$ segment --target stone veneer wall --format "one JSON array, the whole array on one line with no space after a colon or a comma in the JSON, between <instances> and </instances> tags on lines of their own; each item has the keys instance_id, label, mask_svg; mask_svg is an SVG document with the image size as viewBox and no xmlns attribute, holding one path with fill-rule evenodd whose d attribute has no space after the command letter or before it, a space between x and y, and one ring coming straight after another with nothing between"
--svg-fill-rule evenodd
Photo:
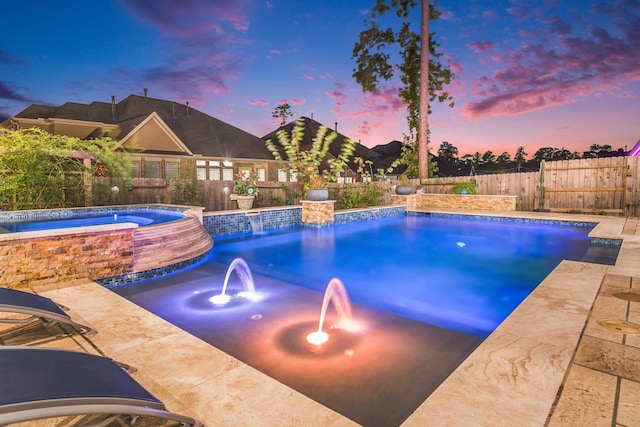
<instances>
[{"instance_id":1,"label":"stone veneer wall","mask_svg":"<svg viewBox=\"0 0 640 427\"><path fill-rule=\"evenodd\" d=\"M334 208L335 202L334 200L318 201L305 201L300 202L302 203L302 222L304 225L315 226L319 226L333 224L334 220Z\"/></svg>"},{"instance_id":2,"label":"stone veneer wall","mask_svg":"<svg viewBox=\"0 0 640 427\"><path fill-rule=\"evenodd\" d=\"M469 195L447 194L413 194L408 196L400 196L396 195L392 196L393 204L406 204L407 210L433 209L450 209L473 210L498 211L516 211L516 206L517 196L509 195Z\"/></svg>"},{"instance_id":3,"label":"stone veneer wall","mask_svg":"<svg viewBox=\"0 0 640 427\"><path fill-rule=\"evenodd\" d=\"M156 204L90 208L57 209L53 210L0 212L0 217L3 221L55 219L92 214L110 213L128 209L145 210L165 210L185 213L186 217L180 220L142 227L127 223L64 229L0 234L0 286L18 289L45 284L70 281L82 278L89 278L107 286L122 284L166 274L197 262L207 255L213 243L202 225L202 208L160 205Z\"/></svg>"},{"instance_id":4,"label":"stone veneer wall","mask_svg":"<svg viewBox=\"0 0 640 427\"><path fill-rule=\"evenodd\" d=\"M129 271L133 264L133 239L132 228L97 232L80 232L28 238L0 239L0 258L3 262L0 266L0 286L18 289L39 285L90 277L105 277L123 274Z\"/></svg>"}]
</instances>

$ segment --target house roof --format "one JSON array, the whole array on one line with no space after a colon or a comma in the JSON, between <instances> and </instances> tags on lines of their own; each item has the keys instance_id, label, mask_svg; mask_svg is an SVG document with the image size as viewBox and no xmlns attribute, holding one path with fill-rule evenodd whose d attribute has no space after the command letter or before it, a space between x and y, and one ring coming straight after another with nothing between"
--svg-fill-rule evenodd
<instances>
[{"instance_id":1,"label":"house roof","mask_svg":"<svg viewBox=\"0 0 640 427\"><path fill-rule=\"evenodd\" d=\"M53 121L62 119L95 123L96 128L86 136L95 135L101 133L100 124L111 125L118 125L120 132L110 135L117 140L135 140L134 135L141 130L143 125L148 125L157 132L165 132L165 140L171 140L176 144L169 150L160 147L160 151L224 158L273 159L263 140L249 133L197 110L185 104L135 95L131 95L119 102L94 102L87 104L69 102L57 107L33 104L15 116L16 119L44 119ZM147 127L147 131L154 132Z\"/></svg>"}]
</instances>

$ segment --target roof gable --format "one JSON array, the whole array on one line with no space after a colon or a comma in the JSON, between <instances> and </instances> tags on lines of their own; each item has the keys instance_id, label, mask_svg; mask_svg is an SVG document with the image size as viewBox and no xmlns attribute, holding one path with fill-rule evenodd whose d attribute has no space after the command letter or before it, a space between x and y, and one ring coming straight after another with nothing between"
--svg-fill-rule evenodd
<instances>
[{"instance_id":1,"label":"roof gable","mask_svg":"<svg viewBox=\"0 0 640 427\"><path fill-rule=\"evenodd\" d=\"M194 155L189 149L171 129L159 116L156 112L153 112L142 120L129 132L120 140L120 147L126 149L148 151L158 151L181 154Z\"/></svg>"}]
</instances>

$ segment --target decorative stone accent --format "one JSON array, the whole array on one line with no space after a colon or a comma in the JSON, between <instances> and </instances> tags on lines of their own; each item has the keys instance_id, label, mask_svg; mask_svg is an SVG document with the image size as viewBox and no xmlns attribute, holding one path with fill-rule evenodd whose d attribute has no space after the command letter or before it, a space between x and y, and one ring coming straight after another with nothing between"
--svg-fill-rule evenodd
<instances>
[{"instance_id":1,"label":"decorative stone accent","mask_svg":"<svg viewBox=\"0 0 640 427\"><path fill-rule=\"evenodd\" d=\"M407 195L399 195L393 194L392 196L391 194L392 205L401 205L406 206L407 204Z\"/></svg>"},{"instance_id":2,"label":"decorative stone accent","mask_svg":"<svg viewBox=\"0 0 640 427\"><path fill-rule=\"evenodd\" d=\"M398 197L406 197L406 210L441 209L481 210L488 211L515 211L517 196L511 195L469 195L447 194L417 194L408 196L395 196ZM394 199L394 205L397 200Z\"/></svg>"},{"instance_id":3,"label":"decorative stone accent","mask_svg":"<svg viewBox=\"0 0 640 427\"><path fill-rule=\"evenodd\" d=\"M85 278L97 280L144 272L150 270L158 271L164 267L186 262L207 253L213 247L213 242L197 216L191 214L182 219L161 224L141 227L125 223L90 227L92 231L73 229L63 229L16 233L7 233L0 235L0 258L3 262L0 266L0 286L18 289Z\"/></svg>"},{"instance_id":4,"label":"decorative stone accent","mask_svg":"<svg viewBox=\"0 0 640 427\"><path fill-rule=\"evenodd\" d=\"M71 233L30 238L25 238L16 234L15 239L0 239L0 257L3 261L0 273L0 286L18 289L83 278L107 277L126 273L132 269L134 250L132 228L97 233L93 232Z\"/></svg>"},{"instance_id":5,"label":"decorative stone accent","mask_svg":"<svg viewBox=\"0 0 640 427\"><path fill-rule=\"evenodd\" d=\"M332 224L334 221L334 208L335 202L334 200L320 201L305 201L301 201L302 207L302 220L303 224L319 225Z\"/></svg>"}]
</instances>

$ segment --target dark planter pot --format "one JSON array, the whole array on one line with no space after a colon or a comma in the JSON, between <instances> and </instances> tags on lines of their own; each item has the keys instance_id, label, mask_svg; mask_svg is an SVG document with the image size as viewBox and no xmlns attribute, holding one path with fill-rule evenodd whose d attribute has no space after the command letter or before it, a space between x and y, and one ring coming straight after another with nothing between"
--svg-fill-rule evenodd
<instances>
[{"instance_id":1,"label":"dark planter pot","mask_svg":"<svg viewBox=\"0 0 640 427\"><path fill-rule=\"evenodd\" d=\"M396 194L399 195L410 195L412 192L412 186L401 185L397 185L395 189Z\"/></svg>"},{"instance_id":2,"label":"dark planter pot","mask_svg":"<svg viewBox=\"0 0 640 427\"><path fill-rule=\"evenodd\" d=\"M328 200L329 196L329 192L328 189L308 189L306 192L306 200L313 201L323 201Z\"/></svg>"}]
</instances>

